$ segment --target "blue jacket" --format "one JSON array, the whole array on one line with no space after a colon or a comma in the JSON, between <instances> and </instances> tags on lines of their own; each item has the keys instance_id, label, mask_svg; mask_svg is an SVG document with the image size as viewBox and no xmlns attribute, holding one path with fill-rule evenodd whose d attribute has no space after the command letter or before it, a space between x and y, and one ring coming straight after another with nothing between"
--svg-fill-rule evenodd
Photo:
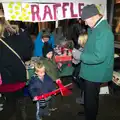
<instances>
[{"instance_id":1,"label":"blue jacket","mask_svg":"<svg viewBox=\"0 0 120 120\"><path fill-rule=\"evenodd\" d=\"M45 73L44 80L43 81L39 79L37 75L32 76L31 80L29 81L28 88L29 92L31 97L34 98L36 96L38 96L52 91L55 90L55 86L52 79L46 74Z\"/></svg>"},{"instance_id":2,"label":"blue jacket","mask_svg":"<svg viewBox=\"0 0 120 120\"><path fill-rule=\"evenodd\" d=\"M32 55L36 57L39 56L39 57L43 56L42 48L43 48L44 43L43 43L41 38L42 32L39 32L39 33L35 41L34 42L34 55ZM49 40L48 43L52 45L52 47L53 49L55 45L54 41L54 37L55 36L51 35Z\"/></svg>"}]
</instances>

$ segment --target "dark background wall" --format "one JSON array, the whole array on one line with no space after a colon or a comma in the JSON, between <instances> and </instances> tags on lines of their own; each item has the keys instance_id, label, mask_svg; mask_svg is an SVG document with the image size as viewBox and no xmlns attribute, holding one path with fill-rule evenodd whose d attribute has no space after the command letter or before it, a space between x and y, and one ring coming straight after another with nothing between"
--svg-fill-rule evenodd
<instances>
[{"instance_id":1,"label":"dark background wall","mask_svg":"<svg viewBox=\"0 0 120 120\"><path fill-rule=\"evenodd\" d=\"M109 24L112 26L112 23L114 11L114 0L107 0L107 16Z\"/></svg>"}]
</instances>

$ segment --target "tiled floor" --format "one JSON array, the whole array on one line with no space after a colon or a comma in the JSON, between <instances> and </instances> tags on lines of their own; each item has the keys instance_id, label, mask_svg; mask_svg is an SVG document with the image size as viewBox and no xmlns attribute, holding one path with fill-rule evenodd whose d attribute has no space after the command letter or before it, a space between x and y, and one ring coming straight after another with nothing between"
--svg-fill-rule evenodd
<instances>
[{"instance_id":1,"label":"tiled floor","mask_svg":"<svg viewBox=\"0 0 120 120\"><path fill-rule=\"evenodd\" d=\"M52 113L50 117L46 117L42 120L84 120L84 116L77 116L77 112L80 111L84 111L84 110L83 106L76 104L75 100L79 95L79 89L76 87L74 87L73 92L73 94L67 97L61 97L61 95L56 96L56 107L59 109ZM100 95L100 101L99 108L98 119L96 120L120 120L120 94L118 95ZM31 98L26 97L26 106L27 120L35 120L35 106L30 99ZM0 120L19 120L19 118L15 119L14 116L14 114L12 118L7 118L7 115L8 117L9 113L5 112L1 115L0 113ZM6 118L2 118L3 114L5 114L4 116L6 115ZM11 109L9 108L8 108L9 110Z\"/></svg>"}]
</instances>

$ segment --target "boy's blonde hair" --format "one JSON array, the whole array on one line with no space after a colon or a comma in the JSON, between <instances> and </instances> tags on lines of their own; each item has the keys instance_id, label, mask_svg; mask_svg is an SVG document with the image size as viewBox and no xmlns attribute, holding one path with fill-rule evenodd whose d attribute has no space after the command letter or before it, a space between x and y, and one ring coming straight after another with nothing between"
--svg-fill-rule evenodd
<instances>
[{"instance_id":1,"label":"boy's blonde hair","mask_svg":"<svg viewBox=\"0 0 120 120\"><path fill-rule=\"evenodd\" d=\"M88 38L88 34L87 33L83 33L79 35L78 40L78 44L82 46L83 47L84 47L86 43Z\"/></svg>"},{"instance_id":2,"label":"boy's blonde hair","mask_svg":"<svg viewBox=\"0 0 120 120\"><path fill-rule=\"evenodd\" d=\"M45 68L45 67L42 61L38 61L40 62L36 62L35 65L35 72L37 72L42 68L46 69Z\"/></svg>"}]
</instances>

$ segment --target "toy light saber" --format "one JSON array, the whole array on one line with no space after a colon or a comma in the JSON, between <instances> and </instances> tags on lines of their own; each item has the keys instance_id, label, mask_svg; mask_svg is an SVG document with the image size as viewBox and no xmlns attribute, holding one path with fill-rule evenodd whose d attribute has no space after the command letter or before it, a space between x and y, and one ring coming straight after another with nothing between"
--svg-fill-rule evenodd
<instances>
[{"instance_id":1,"label":"toy light saber","mask_svg":"<svg viewBox=\"0 0 120 120\"><path fill-rule=\"evenodd\" d=\"M71 83L64 86L62 83L62 82L59 78L57 81L56 79L56 83L59 87L59 88L51 92L44 94L40 96L36 96L35 95L34 100L39 100L44 99L50 96L55 95L59 93L61 93L62 96L67 96L73 93L68 89L71 89L73 86L73 84Z\"/></svg>"}]
</instances>

